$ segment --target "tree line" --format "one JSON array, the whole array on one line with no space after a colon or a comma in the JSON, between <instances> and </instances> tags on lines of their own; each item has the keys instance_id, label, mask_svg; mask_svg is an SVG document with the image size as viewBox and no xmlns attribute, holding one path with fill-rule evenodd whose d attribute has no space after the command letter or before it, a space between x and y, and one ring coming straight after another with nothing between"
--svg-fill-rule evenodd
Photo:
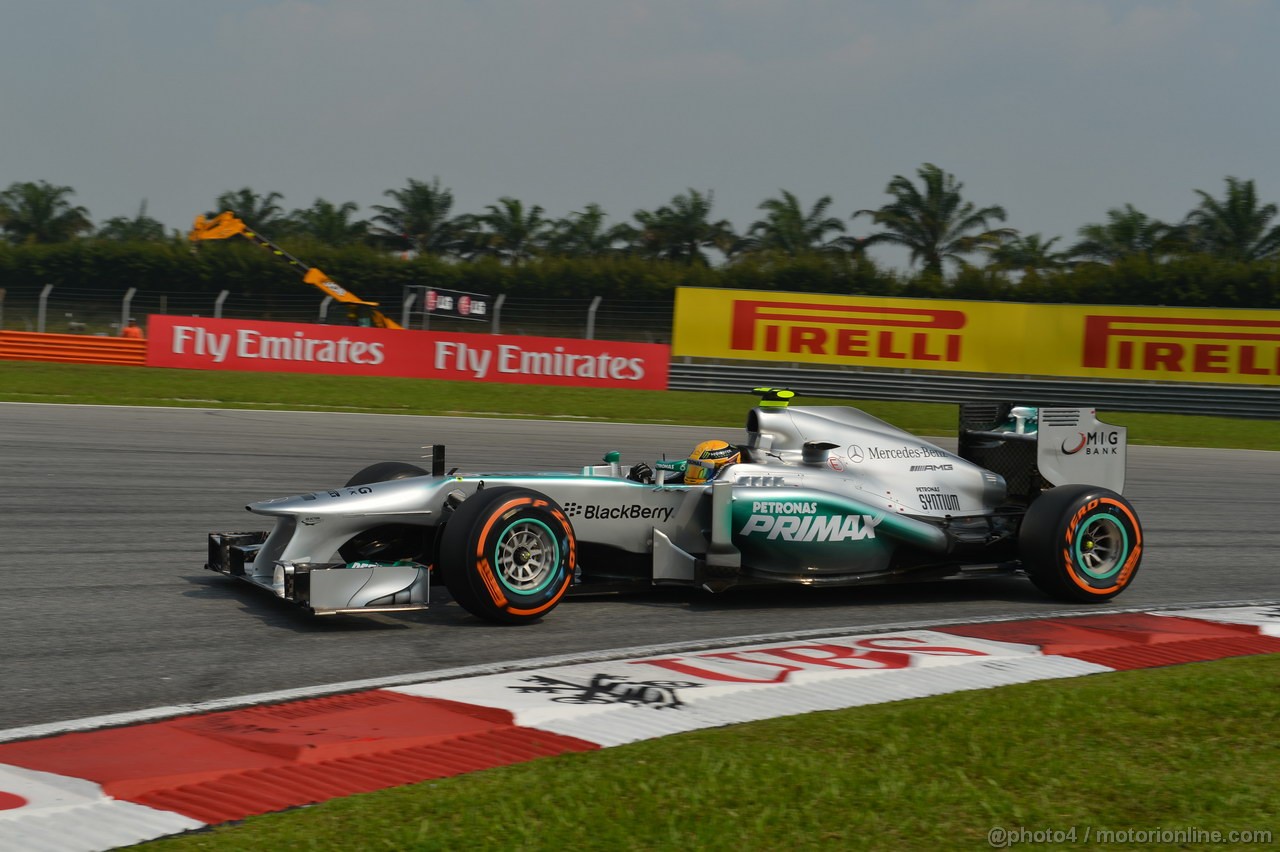
<instances>
[{"instance_id":1,"label":"tree line","mask_svg":"<svg viewBox=\"0 0 1280 852\"><path fill-rule=\"evenodd\" d=\"M1178 304L1242 307L1275 307L1280 275L1280 232L1275 204L1260 201L1253 181L1228 176L1220 195L1197 189L1198 202L1179 222L1161 222L1128 204L1107 211L1105 221L1081 226L1073 243L1007 228L1004 207L970 202L955 176L927 162L911 178L896 174L886 186L887 204L855 211L847 219L833 213L831 195L806 205L789 190L760 202L761 217L741 232L713 214L714 194L689 188L655 210L635 210L629 222L613 223L595 203L556 220L541 207L505 196L479 213L455 213L453 192L436 178L384 191L389 204L373 205L373 215L359 219L359 205L318 199L308 208L285 211L281 194L245 188L220 194L210 215L228 209L264 234L324 258L334 277L387 296L408 282L485 292L556 296L593 288L596 294L668 295L679 284L825 292L1139 304ZM7 245L0 253L0 276L33 274L24 249L46 259L73 255L78 265L99 263L109 279L112 265L102 258L151 250L151 261L135 259L134 268L186 266L182 258L158 261L169 250L187 251L186 240L146 214L145 201L134 217L115 217L95 226L85 208L73 204L74 189L42 181L14 183L0 194L0 229ZM202 251L184 277L213 287L240 278L246 287L271 289L279 271L245 267L242 254L231 248L224 252ZM899 273L876 263L866 252L876 245L898 246L910 255L911 270ZM869 232L857 237L848 230L863 219Z\"/></svg>"}]
</instances>

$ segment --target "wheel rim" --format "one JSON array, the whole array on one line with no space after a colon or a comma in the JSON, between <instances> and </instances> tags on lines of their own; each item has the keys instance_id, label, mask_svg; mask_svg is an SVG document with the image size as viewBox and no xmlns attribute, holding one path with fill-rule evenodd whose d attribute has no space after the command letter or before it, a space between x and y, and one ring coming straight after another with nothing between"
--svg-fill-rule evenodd
<instances>
[{"instance_id":1,"label":"wheel rim","mask_svg":"<svg viewBox=\"0 0 1280 852\"><path fill-rule=\"evenodd\" d=\"M1110 516L1103 515L1089 519L1081 526L1075 541L1075 562L1083 573L1091 580L1106 580L1112 577L1121 569L1129 549L1128 535L1123 526Z\"/></svg>"},{"instance_id":2,"label":"wheel rim","mask_svg":"<svg viewBox=\"0 0 1280 852\"><path fill-rule=\"evenodd\" d=\"M522 520L507 527L499 538L496 548L495 561L501 583L510 591L524 595L535 594L546 588L554 579L560 559L560 549L555 535L546 524L533 520Z\"/></svg>"}]
</instances>

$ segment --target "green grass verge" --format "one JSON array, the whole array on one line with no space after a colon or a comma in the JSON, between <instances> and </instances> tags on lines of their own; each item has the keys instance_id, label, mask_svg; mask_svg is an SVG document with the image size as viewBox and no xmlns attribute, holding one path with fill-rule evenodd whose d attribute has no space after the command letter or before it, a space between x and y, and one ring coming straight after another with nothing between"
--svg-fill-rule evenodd
<instances>
[{"instance_id":1,"label":"green grass verge","mask_svg":"<svg viewBox=\"0 0 1280 852\"><path fill-rule=\"evenodd\" d=\"M485 416L741 427L754 400L748 393L713 393L564 388L392 378L217 372L0 361L0 401L338 411L393 414ZM1114 412L1104 414L1108 422L1129 427L1130 443L1140 444L1280 450L1280 423L1259 420ZM934 436L956 435L956 405L943 404L801 398L804 404L852 404L913 433Z\"/></svg>"},{"instance_id":2,"label":"green grass verge","mask_svg":"<svg viewBox=\"0 0 1280 852\"><path fill-rule=\"evenodd\" d=\"M1019 848L1089 848L1084 831L1136 829L1269 830L1280 839L1280 751L1273 735L1280 723L1280 654L1006 687L707 730L590 753L568 755L349 798L147 845L148 850L349 849L922 849L985 848L991 828L1078 831L1076 844L1019 844ZM1167 844L1119 844L1115 848L1183 847Z\"/></svg>"}]
</instances>

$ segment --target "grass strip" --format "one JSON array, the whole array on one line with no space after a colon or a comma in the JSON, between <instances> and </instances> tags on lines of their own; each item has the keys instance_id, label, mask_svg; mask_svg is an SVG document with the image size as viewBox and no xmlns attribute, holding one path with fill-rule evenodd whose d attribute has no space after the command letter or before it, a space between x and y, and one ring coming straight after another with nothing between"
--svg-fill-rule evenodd
<instances>
[{"instance_id":1,"label":"grass strip","mask_svg":"<svg viewBox=\"0 0 1280 852\"><path fill-rule=\"evenodd\" d=\"M0 361L0 401L121 405L339 411L365 413L555 419L740 427L754 402L748 388L723 393L570 388L395 378L202 371ZM1129 441L1134 444L1280 450L1280 424L1270 421L1214 417L1105 412L1106 421L1129 427ZM805 405L853 405L915 434L937 436L957 434L957 407L952 404L801 398Z\"/></svg>"},{"instance_id":2,"label":"grass strip","mask_svg":"<svg viewBox=\"0 0 1280 852\"><path fill-rule=\"evenodd\" d=\"M684 734L602 751L557 757L344 799L146 845L147 850L332 849L706 849L713 850L986 848L990 829L1075 832L1076 842L1033 844L1045 848L1088 848L1086 829L1097 842L1099 830L1267 830L1280 839L1280 746L1273 734L1280 725L1280 654L1014 686L785 718ZM1113 848L1154 848L1148 842Z\"/></svg>"}]
</instances>

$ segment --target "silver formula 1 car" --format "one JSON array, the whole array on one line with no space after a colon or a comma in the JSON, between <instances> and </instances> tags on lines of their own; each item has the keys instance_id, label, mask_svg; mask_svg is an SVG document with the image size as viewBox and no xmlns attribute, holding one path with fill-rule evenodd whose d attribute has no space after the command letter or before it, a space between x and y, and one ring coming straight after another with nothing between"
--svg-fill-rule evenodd
<instances>
[{"instance_id":1,"label":"silver formula 1 car","mask_svg":"<svg viewBox=\"0 0 1280 852\"><path fill-rule=\"evenodd\" d=\"M445 473L444 447L432 447L431 470L393 461L360 470L344 487L248 504L247 511L275 519L272 531L211 533L207 568L247 581L319 614L425 609L433 576L471 614L497 622L524 622L545 616L568 592L624 583L691 585L715 592L747 584L855 585L1022 572L1046 594L1068 601L1104 601L1120 593L1134 578L1145 546L1137 515L1123 495L1127 430L1098 421L1093 409L1016 406L996 403L962 405L958 453L950 452L854 408L791 406L792 391L760 388L760 401L747 415L746 440L706 482L689 485L681 463L622 465L618 452L571 473Z\"/></svg>"}]
</instances>

